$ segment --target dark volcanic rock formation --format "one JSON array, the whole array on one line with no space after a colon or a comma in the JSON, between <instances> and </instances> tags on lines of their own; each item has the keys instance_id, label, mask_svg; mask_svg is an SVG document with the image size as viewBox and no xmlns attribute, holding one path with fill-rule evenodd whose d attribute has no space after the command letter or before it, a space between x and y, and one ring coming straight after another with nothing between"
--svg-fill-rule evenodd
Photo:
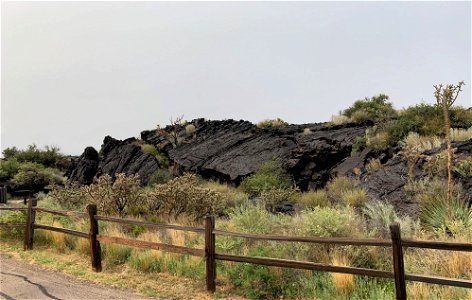
<instances>
[{"instance_id":1,"label":"dark volcanic rock formation","mask_svg":"<svg viewBox=\"0 0 472 300\"><path fill-rule=\"evenodd\" d=\"M260 128L247 121L224 120L220 121L206 121L202 118L191 121L196 130L187 132L184 126L168 126L160 130L150 130L141 132L141 139L147 143L152 144L176 166L174 170L181 174L188 171L197 173L206 178L213 178L237 184L246 176L251 175L262 163L275 159L281 162L282 167L293 177L300 190L321 188L334 176L346 176L359 179L372 198L389 201L398 211L408 213L415 211L416 205L406 193L404 187L409 180L407 160L400 154L398 147L382 151L367 148L351 156L352 148L357 139L365 134L365 130L372 126L372 122L331 126L320 124L289 125L277 127ZM142 152L134 137L123 141L107 136L104 140L101 150L102 156L98 162L98 155L93 148L87 148L69 178L83 184L89 184L95 175L108 174L112 176L118 173L139 174L142 184L146 184L150 178L160 167L158 160L152 155ZM462 159L472 156L472 140L462 142L457 142L453 145L456 149L456 157ZM462 184L466 201L472 202L472 178L455 178ZM381 169L369 172L366 167L370 159L380 159L382 164ZM424 165L428 159L424 158L417 164L415 179L426 176ZM423 153L425 157L430 156L445 148L435 149ZM170 135L178 140L176 147L168 140Z\"/></svg>"},{"instance_id":2,"label":"dark volcanic rock formation","mask_svg":"<svg viewBox=\"0 0 472 300\"><path fill-rule=\"evenodd\" d=\"M152 155L141 151L141 147L133 143L137 140L131 138L123 141L117 140L107 135L104 140L102 147L102 151L103 157L100 162L97 174L99 176L106 174L113 176L119 173L125 173L126 175L139 174L140 178L142 184L146 184L150 178L159 168L159 164L156 158Z\"/></svg>"},{"instance_id":3,"label":"dark volcanic rock formation","mask_svg":"<svg viewBox=\"0 0 472 300\"><path fill-rule=\"evenodd\" d=\"M192 122L196 128L196 134L186 138L184 128L177 134L182 138L182 143L177 147L168 151L169 158L179 165L181 172L191 171L206 177L217 178L221 180L239 183L242 178L251 174L263 163L270 160L279 160L287 171L292 174L300 188L323 186L329 178L331 168L350 155L352 147L358 137L363 135L366 129L372 125L368 122L361 124L350 124L328 127L322 124L289 125L277 127L259 128L250 122L229 120L219 121L205 121L199 119ZM145 131L140 135L145 141L154 145L159 149L168 149L168 141L156 132ZM166 131L173 129L167 126Z\"/></svg>"},{"instance_id":4,"label":"dark volcanic rock formation","mask_svg":"<svg viewBox=\"0 0 472 300\"><path fill-rule=\"evenodd\" d=\"M369 195L374 199L384 200L390 203L400 212L406 214L411 214L416 211L417 205L412 198L405 190L404 187L410 179L409 170L409 163L402 155L397 154L382 165L380 169L372 172L366 172L365 168L361 168L362 173L359 177L363 185L367 190ZM472 156L472 140L461 142L454 142L453 145L455 149L455 157L458 159L465 159ZM461 197L462 200L472 204L472 178L469 177L465 178L455 176L454 182L461 184L463 191ZM425 165L428 159L422 158L417 164L415 168L415 180L429 176L425 170ZM445 144L442 147L424 152L423 155L430 157L440 151L445 149ZM346 174L351 177L355 177L351 171ZM445 174L442 175L446 181Z\"/></svg>"},{"instance_id":5,"label":"dark volcanic rock formation","mask_svg":"<svg viewBox=\"0 0 472 300\"><path fill-rule=\"evenodd\" d=\"M99 159L99 155L97 151L92 147L87 147L77 161L75 167L70 174L69 179L76 182L80 184L84 184L86 185L92 183L93 179L96 174L98 169Z\"/></svg>"}]
</instances>

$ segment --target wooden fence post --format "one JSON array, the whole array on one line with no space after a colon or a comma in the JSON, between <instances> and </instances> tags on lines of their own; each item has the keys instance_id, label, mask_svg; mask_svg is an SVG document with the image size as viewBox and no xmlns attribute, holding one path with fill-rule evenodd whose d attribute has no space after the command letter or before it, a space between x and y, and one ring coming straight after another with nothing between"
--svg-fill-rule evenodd
<instances>
[{"instance_id":1,"label":"wooden fence post","mask_svg":"<svg viewBox=\"0 0 472 300\"><path fill-rule=\"evenodd\" d=\"M215 227L215 216L205 216L205 248L206 270L206 283L207 291L214 293L216 289L216 272L215 249L215 235L213 231Z\"/></svg>"},{"instance_id":2,"label":"wooden fence post","mask_svg":"<svg viewBox=\"0 0 472 300\"><path fill-rule=\"evenodd\" d=\"M101 250L100 243L97 239L98 231L99 231L98 226L98 222L95 218L95 215L97 215L97 206L93 204L89 204L87 207L87 210L90 222L89 238L90 244L91 257L92 269L96 272L101 272L102 268L101 259Z\"/></svg>"},{"instance_id":3,"label":"wooden fence post","mask_svg":"<svg viewBox=\"0 0 472 300\"><path fill-rule=\"evenodd\" d=\"M34 233L35 213L36 213L34 209L36 207L37 203L37 199L29 199L28 203L27 214L25 231L24 250L32 250L33 248Z\"/></svg>"},{"instance_id":4,"label":"wooden fence post","mask_svg":"<svg viewBox=\"0 0 472 300\"><path fill-rule=\"evenodd\" d=\"M394 272L395 285L396 293L396 300L407 300L406 289L405 272L404 268L403 249L401 236L400 225L399 223L394 223L390 225L390 229L392 241L393 258Z\"/></svg>"}]
</instances>

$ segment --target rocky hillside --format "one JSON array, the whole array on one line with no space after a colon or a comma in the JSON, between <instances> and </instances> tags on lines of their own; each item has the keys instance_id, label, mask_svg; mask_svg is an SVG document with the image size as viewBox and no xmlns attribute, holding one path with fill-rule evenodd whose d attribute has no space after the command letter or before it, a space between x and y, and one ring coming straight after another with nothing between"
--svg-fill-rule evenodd
<instances>
[{"instance_id":1,"label":"rocky hillside","mask_svg":"<svg viewBox=\"0 0 472 300\"><path fill-rule=\"evenodd\" d=\"M353 154L353 148L360 138L364 137L366 130L375 125L370 121L333 125L325 123L313 124L270 126L261 128L247 121L224 120L220 121L207 121L197 118L189 123L191 127L183 125L166 127L160 130L148 130L141 132L141 140L132 138L121 141L107 135L99 152L88 146L76 163L75 169L71 172L70 180L85 184L91 183L94 177L104 174L114 175L118 173L139 174L143 185L147 184L153 174L162 169L167 169L156 155L143 152L141 144L152 144L159 155L168 158L175 176L191 171L204 177L239 184L243 178L251 174L262 164L270 160L278 160L287 173L293 176L295 184L302 190L312 190L324 186L332 177L345 176L361 179L362 184L373 198L389 200L399 211L410 210L412 204L403 187L407 183L411 169L408 161L405 156L401 155L399 146L382 151L367 147ZM425 176L425 164L429 161L428 157L437 153L441 149L434 149L424 153L415 164L415 180ZM457 155L463 157L472 156L472 140L455 144ZM472 179L463 177L461 180L466 192L472 196ZM375 158L382 166L374 170L367 165Z\"/></svg>"}]
</instances>

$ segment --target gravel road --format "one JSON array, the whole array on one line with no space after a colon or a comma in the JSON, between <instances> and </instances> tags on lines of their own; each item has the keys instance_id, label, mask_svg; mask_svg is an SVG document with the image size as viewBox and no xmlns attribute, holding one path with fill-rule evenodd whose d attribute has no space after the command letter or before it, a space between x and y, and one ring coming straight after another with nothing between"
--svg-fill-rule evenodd
<instances>
[{"instance_id":1,"label":"gravel road","mask_svg":"<svg viewBox=\"0 0 472 300\"><path fill-rule=\"evenodd\" d=\"M24 261L0 256L0 299L12 300L23 299L85 299L89 300L102 299L151 299L126 291L98 285L94 283L79 280L61 273L44 269L39 266L30 264Z\"/></svg>"}]
</instances>

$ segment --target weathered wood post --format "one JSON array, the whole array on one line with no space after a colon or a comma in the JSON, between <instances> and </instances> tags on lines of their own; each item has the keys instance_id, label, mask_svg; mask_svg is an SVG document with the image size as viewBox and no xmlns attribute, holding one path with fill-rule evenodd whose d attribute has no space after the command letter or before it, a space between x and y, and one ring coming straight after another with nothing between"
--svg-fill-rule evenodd
<instances>
[{"instance_id":1,"label":"weathered wood post","mask_svg":"<svg viewBox=\"0 0 472 300\"><path fill-rule=\"evenodd\" d=\"M96 272L101 272L102 268L101 259L101 251L100 242L96 239L99 232L98 226L98 222L95 218L95 215L97 215L97 206L93 204L89 204L87 207L87 210L90 222L89 238L90 244L91 257L92 269Z\"/></svg>"},{"instance_id":2,"label":"weathered wood post","mask_svg":"<svg viewBox=\"0 0 472 300\"><path fill-rule=\"evenodd\" d=\"M394 272L395 285L396 293L396 300L407 300L405 275L403 253L402 241L401 237L400 224L398 223L394 223L390 225L390 229L392 241L393 258Z\"/></svg>"},{"instance_id":3,"label":"weathered wood post","mask_svg":"<svg viewBox=\"0 0 472 300\"><path fill-rule=\"evenodd\" d=\"M216 289L216 272L215 249L215 235L213 231L215 227L215 216L205 216L205 248L206 270L206 283L207 291L214 293Z\"/></svg>"},{"instance_id":4,"label":"weathered wood post","mask_svg":"<svg viewBox=\"0 0 472 300\"><path fill-rule=\"evenodd\" d=\"M7 187L5 186L0 186L0 203L8 204L7 203Z\"/></svg>"},{"instance_id":5,"label":"weathered wood post","mask_svg":"<svg viewBox=\"0 0 472 300\"><path fill-rule=\"evenodd\" d=\"M35 215L36 213L34 209L36 207L37 203L37 199L29 199L28 203L27 214L25 231L24 250L33 250L34 231Z\"/></svg>"}]
</instances>

